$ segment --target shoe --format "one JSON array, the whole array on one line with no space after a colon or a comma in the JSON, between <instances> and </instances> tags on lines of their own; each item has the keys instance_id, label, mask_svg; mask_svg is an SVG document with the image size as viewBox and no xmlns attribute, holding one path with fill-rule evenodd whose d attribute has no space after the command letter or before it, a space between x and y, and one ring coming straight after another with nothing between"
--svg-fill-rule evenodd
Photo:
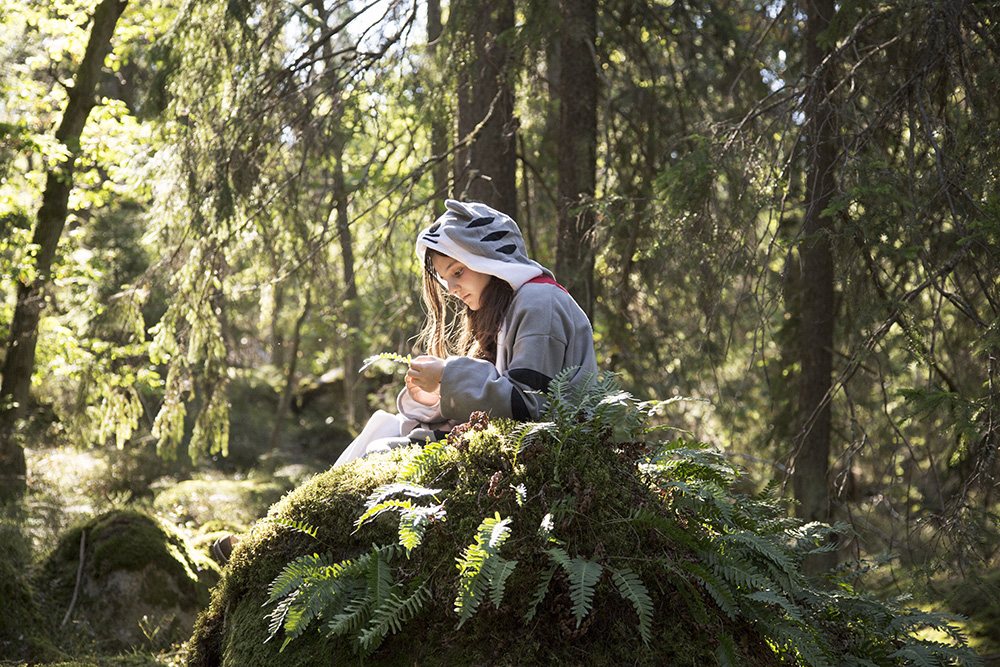
<instances>
[{"instance_id":1,"label":"shoe","mask_svg":"<svg viewBox=\"0 0 1000 667\"><path fill-rule=\"evenodd\" d=\"M234 547L241 540L237 535L229 534L217 539L213 545L212 550L216 560L222 565L227 564L229 560Z\"/></svg>"}]
</instances>

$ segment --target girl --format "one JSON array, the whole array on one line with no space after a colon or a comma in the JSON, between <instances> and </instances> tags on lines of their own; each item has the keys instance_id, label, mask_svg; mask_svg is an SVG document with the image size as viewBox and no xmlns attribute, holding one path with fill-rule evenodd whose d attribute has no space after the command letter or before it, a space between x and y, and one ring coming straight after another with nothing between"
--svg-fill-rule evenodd
<instances>
[{"instance_id":1,"label":"girl","mask_svg":"<svg viewBox=\"0 0 1000 667\"><path fill-rule=\"evenodd\" d=\"M423 295L430 314L420 340L429 354L413 358L397 401L398 415L379 410L338 459L335 466L370 453L441 438L456 424L467 422L474 411L484 411L494 418L536 419L545 405L542 393L555 375L568 368L575 368L571 383L581 382L597 372L590 321L569 294L555 282L551 272L527 257L521 233L511 218L483 204L447 200L445 213L417 236L416 252L424 267ZM463 301L455 350L448 334L445 300L450 297ZM213 546L217 560L225 565L239 537L226 534Z\"/></svg>"},{"instance_id":2,"label":"girl","mask_svg":"<svg viewBox=\"0 0 1000 667\"><path fill-rule=\"evenodd\" d=\"M424 268L423 296L430 314L420 340L428 354L413 358L397 401L398 415L377 411L357 439L348 446L335 465L371 453L416 442L439 439L455 425L467 421L473 411L482 410L494 418L537 419L545 404L543 393L554 376L568 368L575 368L570 383L580 382L597 372L591 324L572 297L556 283L551 272L527 257L524 242L516 223L506 215L482 203L447 200L445 213L417 235L416 252ZM446 299L450 297L463 301L456 340L452 341L447 327Z\"/></svg>"}]
</instances>

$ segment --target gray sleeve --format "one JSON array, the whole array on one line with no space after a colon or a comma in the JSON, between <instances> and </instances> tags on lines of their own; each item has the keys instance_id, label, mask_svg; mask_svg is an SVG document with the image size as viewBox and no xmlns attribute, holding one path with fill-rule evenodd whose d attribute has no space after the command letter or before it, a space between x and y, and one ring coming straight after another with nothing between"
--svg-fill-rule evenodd
<instances>
[{"instance_id":1,"label":"gray sleeve","mask_svg":"<svg viewBox=\"0 0 1000 667\"><path fill-rule=\"evenodd\" d=\"M547 399L540 393L546 390L551 379L567 366L567 337L572 329L565 310L549 299L539 299L512 309L507 325L506 344L497 354L505 354L507 371L502 375L491 362L465 357L450 357L446 362L441 385L441 410L445 417L465 422L473 411L482 410L494 417L513 418L521 421L538 418Z\"/></svg>"}]
</instances>

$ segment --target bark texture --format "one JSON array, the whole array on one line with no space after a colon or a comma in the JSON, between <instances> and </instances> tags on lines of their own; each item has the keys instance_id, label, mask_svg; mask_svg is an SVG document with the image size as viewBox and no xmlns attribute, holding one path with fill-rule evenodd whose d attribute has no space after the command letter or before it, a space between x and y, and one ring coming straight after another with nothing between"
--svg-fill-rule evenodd
<instances>
[{"instance_id":1,"label":"bark texture","mask_svg":"<svg viewBox=\"0 0 1000 667\"><path fill-rule=\"evenodd\" d=\"M595 192L597 129L598 78L595 47L597 27L597 0L560 0L559 7L562 20L559 41L559 79L557 87L559 98L558 198L559 202L556 275L588 315L592 316L594 300L594 263L593 240L596 216L591 205Z\"/></svg>"},{"instance_id":2,"label":"bark texture","mask_svg":"<svg viewBox=\"0 0 1000 667\"><path fill-rule=\"evenodd\" d=\"M95 91L105 58L111 49L111 39L118 21L127 4L127 0L104 0L95 10L88 45L68 95L68 103L54 137L69 150L69 158L48 171L42 203L38 212L32 242L37 248L35 259L35 277L31 282L20 284L2 371L3 380L0 386L0 498L18 494L23 490L26 466L22 444L16 436L17 426L30 398L30 384L34 366L39 320L44 301L44 289L49 281L57 247L66 222L69 195L72 188L75 163L80 151L80 136L96 100Z\"/></svg>"}]
</instances>

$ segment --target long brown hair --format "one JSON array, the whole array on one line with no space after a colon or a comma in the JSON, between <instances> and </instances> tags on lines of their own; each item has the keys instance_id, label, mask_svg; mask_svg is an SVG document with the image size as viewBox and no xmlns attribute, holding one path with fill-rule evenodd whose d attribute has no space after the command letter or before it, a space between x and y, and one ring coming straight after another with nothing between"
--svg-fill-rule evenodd
<instances>
[{"instance_id":1,"label":"long brown hair","mask_svg":"<svg viewBox=\"0 0 1000 667\"><path fill-rule=\"evenodd\" d=\"M423 297L428 310L427 321L419 339L427 353L442 358L455 354L485 359L495 363L497 356L497 338L505 316L513 297L513 289L506 280L492 276L479 298L480 308L475 311L454 299L449 299L446 290L439 281L432 260L441 253L428 248L425 257L424 268Z\"/></svg>"}]
</instances>

